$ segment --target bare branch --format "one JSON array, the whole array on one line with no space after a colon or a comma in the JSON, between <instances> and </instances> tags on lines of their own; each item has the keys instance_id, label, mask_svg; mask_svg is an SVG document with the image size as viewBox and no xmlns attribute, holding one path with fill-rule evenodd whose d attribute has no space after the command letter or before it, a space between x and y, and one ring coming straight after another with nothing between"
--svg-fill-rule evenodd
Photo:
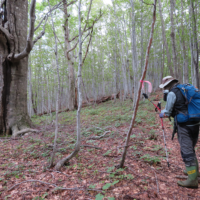
<instances>
[{"instance_id":1,"label":"bare branch","mask_svg":"<svg viewBox=\"0 0 200 200\"><path fill-rule=\"evenodd\" d=\"M33 42L33 46L39 39L43 38L42 37L45 33L45 28L47 21L48 17L47 19L47 16L45 22L43 26L43 30L41 32L36 38Z\"/></svg>"},{"instance_id":2,"label":"bare branch","mask_svg":"<svg viewBox=\"0 0 200 200\"><path fill-rule=\"evenodd\" d=\"M76 35L76 36L72 38L69 42L71 42L77 38L78 38L79 35Z\"/></svg>"},{"instance_id":3,"label":"bare branch","mask_svg":"<svg viewBox=\"0 0 200 200\"><path fill-rule=\"evenodd\" d=\"M72 51L77 47L79 40L78 40L74 46L74 47L67 51L67 54Z\"/></svg>"},{"instance_id":4,"label":"bare branch","mask_svg":"<svg viewBox=\"0 0 200 200\"><path fill-rule=\"evenodd\" d=\"M91 137L88 139L93 140L97 140L103 138L106 134L112 132L110 131L106 131L103 135L94 137Z\"/></svg>"},{"instance_id":5,"label":"bare branch","mask_svg":"<svg viewBox=\"0 0 200 200\"><path fill-rule=\"evenodd\" d=\"M63 46L58 37L57 38L57 34L56 37L58 41L61 46L62 50L65 51Z\"/></svg>"},{"instance_id":6,"label":"bare branch","mask_svg":"<svg viewBox=\"0 0 200 200\"><path fill-rule=\"evenodd\" d=\"M62 2L63 1L60 2L51 8L51 10L46 13L37 26L34 30L35 31L40 27L42 23L45 19L47 17L48 18L51 12L52 12L63 5ZM73 0L75 1L72 1L68 4L66 5L69 6L77 2L77 0Z\"/></svg>"},{"instance_id":7,"label":"bare branch","mask_svg":"<svg viewBox=\"0 0 200 200\"><path fill-rule=\"evenodd\" d=\"M82 41L82 44L84 42L86 38L91 34L89 32Z\"/></svg>"},{"instance_id":8,"label":"bare branch","mask_svg":"<svg viewBox=\"0 0 200 200\"><path fill-rule=\"evenodd\" d=\"M93 27L92 30L90 34L90 38L88 43L86 52L83 60L83 65L87 56L87 54L89 50L89 46L91 42L92 37Z\"/></svg>"},{"instance_id":9,"label":"bare branch","mask_svg":"<svg viewBox=\"0 0 200 200\"><path fill-rule=\"evenodd\" d=\"M37 30L45 19L49 17L50 13L56 9L60 6L62 5L62 1L60 2L51 8L49 12L47 12L37 26L34 30L35 32Z\"/></svg>"},{"instance_id":10,"label":"bare branch","mask_svg":"<svg viewBox=\"0 0 200 200\"><path fill-rule=\"evenodd\" d=\"M83 30L84 33L87 26L89 18L89 15L91 10L92 2L94 0L90 0L90 3L88 11L87 18L85 26Z\"/></svg>"},{"instance_id":11,"label":"bare branch","mask_svg":"<svg viewBox=\"0 0 200 200\"><path fill-rule=\"evenodd\" d=\"M35 19L35 8L36 0L32 0L31 2L30 11L30 23L29 34L27 40L26 46L24 50L18 54L14 54L13 52L10 53L7 58L9 59L7 60L13 61L17 61L27 56L30 52L32 50L33 44L34 27Z\"/></svg>"},{"instance_id":12,"label":"bare branch","mask_svg":"<svg viewBox=\"0 0 200 200\"><path fill-rule=\"evenodd\" d=\"M93 29L94 25L103 15L103 12L102 14L100 9L100 13L99 17L96 18L93 22L93 24L86 29L85 26L82 32L82 34L83 36L83 33L89 31L91 29ZM71 42L77 38L78 38L79 35L74 36L71 40L68 41ZM86 25L87 25L87 24L86 23ZM85 29L85 30L84 31L84 29Z\"/></svg>"},{"instance_id":13,"label":"bare branch","mask_svg":"<svg viewBox=\"0 0 200 200\"><path fill-rule=\"evenodd\" d=\"M142 0L140 0L141 2L147 5L151 5L155 6L155 4L149 4L145 2Z\"/></svg>"},{"instance_id":14,"label":"bare branch","mask_svg":"<svg viewBox=\"0 0 200 200\"><path fill-rule=\"evenodd\" d=\"M77 2L77 0L75 0L73 1L66 5L68 6Z\"/></svg>"},{"instance_id":15,"label":"bare branch","mask_svg":"<svg viewBox=\"0 0 200 200\"><path fill-rule=\"evenodd\" d=\"M83 33L88 31L93 28L93 25L91 26L84 31L82 33L83 36ZM74 36L71 40L68 41L71 42L80 36L78 35Z\"/></svg>"},{"instance_id":16,"label":"bare branch","mask_svg":"<svg viewBox=\"0 0 200 200\"><path fill-rule=\"evenodd\" d=\"M86 52L84 57L83 62L84 63L87 56L87 54L89 50L89 46L91 42L92 36L94 25L101 17L103 14L102 15L100 10L100 16L98 18L97 17L93 23L93 25L91 27L92 30L91 30L89 42L88 43Z\"/></svg>"}]
</instances>

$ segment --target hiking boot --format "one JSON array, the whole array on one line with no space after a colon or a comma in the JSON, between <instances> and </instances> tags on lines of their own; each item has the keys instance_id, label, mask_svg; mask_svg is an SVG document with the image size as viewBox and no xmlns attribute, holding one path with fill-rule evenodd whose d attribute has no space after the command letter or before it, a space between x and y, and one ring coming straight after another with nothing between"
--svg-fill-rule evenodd
<instances>
[{"instance_id":1,"label":"hiking boot","mask_svg":"<svg viewBox=\"0 0 200 200\"><path fill-rule=\"evenodd\" d=\"M188 179L184 181L179 181L176 183L180 186L190 188L198 188L198 176L197 169L197 165L195 166L186 167L186 170L188 175Z\"/></svg>"},{"instance_id":2,"label":"hiking boot","mask_svg":"<svg viewBox=\"0 0 200 200\"><path fill-rule=\"evenodd\" d=\"M197 170L198 176L199 177L200 177L199 166L198 160L196 159ZM188 175L186 170L183 170L184 175Z\"/></svg>"}]
</instances>

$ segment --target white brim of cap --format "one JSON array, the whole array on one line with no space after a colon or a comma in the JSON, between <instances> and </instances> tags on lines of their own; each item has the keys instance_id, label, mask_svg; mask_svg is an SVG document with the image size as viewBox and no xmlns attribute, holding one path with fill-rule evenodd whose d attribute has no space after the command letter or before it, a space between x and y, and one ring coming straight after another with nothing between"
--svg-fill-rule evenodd
<instances>
[{"instance_id":1,"label":"white brim of cap","mask_svg":"<svg viewBox=\"0 0 200 200\"><path fill-rule=\"evenodd\" d=\"M170 80L164 84L160 84L159 87L159 88L163 88L169 84L170 82L174 81L174 80L178 82L178 80L177 79L174 79Z\"/></svg>"}]
</instances>

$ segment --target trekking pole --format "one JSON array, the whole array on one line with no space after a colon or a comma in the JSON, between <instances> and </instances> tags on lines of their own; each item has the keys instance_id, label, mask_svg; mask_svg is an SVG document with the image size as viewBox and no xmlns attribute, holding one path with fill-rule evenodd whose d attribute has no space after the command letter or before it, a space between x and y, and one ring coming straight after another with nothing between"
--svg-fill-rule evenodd
<instances>
[{"instance_id":1,"label":"trekking pole","mask_svg":"<svg viewBox=\"0 0 200 200\"><path fill-rule=\"evenodd\" d=\"M165 137L164 126L163 120L164 119L160 118L161 119L161 123L163 134L165 148L166 156L168 167L170 166L168 158L168 154L167 149ZM143 97L144 95L145 99L148 99L150 103L151 102L155 107L155 111L157 112L158 110L161 111L161 104L159 101L158 105L156 105L149 99L147 94L145 93L143 93Z\"/></svg>"}]
</instances>

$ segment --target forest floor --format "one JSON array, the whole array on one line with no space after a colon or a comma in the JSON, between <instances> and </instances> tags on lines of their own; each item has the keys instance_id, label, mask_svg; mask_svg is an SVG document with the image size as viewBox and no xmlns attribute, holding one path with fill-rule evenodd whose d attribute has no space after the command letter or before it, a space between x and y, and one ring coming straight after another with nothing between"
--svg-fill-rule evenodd
<instances>
[{"instance_id":1,"label":"forest floor","mask_svg":"<svg viewBox=\"0 0 200 200\"><path fill-rule=\"evenodd\" d=\"M62 167L61 171L55 171L55 169L48 169L48 164L52 150L52 146L54 138L54 125L52 122L55 118L55 113L51 116L33 117L34 126L39 129L39 133L20 137L16 140L1 138L0 143L1 154L0 155L0 199L31 200L55 199L62 200L119 200L174 199L179 199L183 200L194 199L200 199L200 189L191 189L179 187L176 182L181 179L176 176L183 176L184 165L181 158L177 135L171 142L172 124L168 119L164 120L167 147L169 155L170 168L168 168L165 154L162 130L160 124L159 116L155 112L153 105L148 100L141 100L135 125L133 129L124 168L120 169L115 168L120 162L127 133L133 113L131 100L127 100L123 102L117 101L115 104L110 101L95 106L90 106L83 108L81 113L82 123L82 146L78 156L72 159L68 165ZM76 140L76 111L71 112L64 112L59 114L59 125L58 150L56 154L56 161L68 155L73 151ZM105 131L109 131L104 138L97 140L90 139L93 136L98 136L103 135ZM200 153L200 146L198 142L196 149L198 160ZM155 100L155 94L150 97L151 100ZM159 98L162 99L162 94L159 94Z\"/></svg>"}]
</instances>

